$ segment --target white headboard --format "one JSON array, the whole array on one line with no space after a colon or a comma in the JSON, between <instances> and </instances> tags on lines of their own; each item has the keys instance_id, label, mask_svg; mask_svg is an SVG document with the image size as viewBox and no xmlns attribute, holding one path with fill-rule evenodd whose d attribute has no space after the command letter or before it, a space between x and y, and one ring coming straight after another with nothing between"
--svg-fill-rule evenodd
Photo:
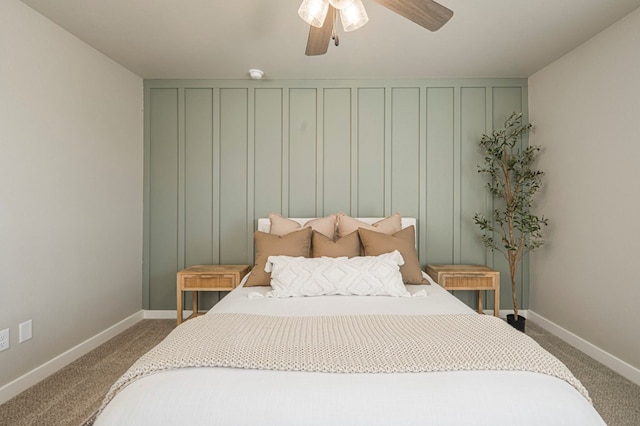
<instances>
[{"instance_id":1,"label":"white headboard","mask_svg":"<svg viewBox=\"0 0 640 426\"><path fill-rule=\"evenodd\" d=\"M270 229L270 222L269 218L258 218L258 231L265 232L269 233ZM401 224L403 229L409 226L413 225L417 233L417 222L416 218L401 217ZM384 218L355 218L369 224L371 224L376 222ZM296 221L302 225L308 221L315 218L288 218L288 219Z\"/></svg>"}]
</instances>

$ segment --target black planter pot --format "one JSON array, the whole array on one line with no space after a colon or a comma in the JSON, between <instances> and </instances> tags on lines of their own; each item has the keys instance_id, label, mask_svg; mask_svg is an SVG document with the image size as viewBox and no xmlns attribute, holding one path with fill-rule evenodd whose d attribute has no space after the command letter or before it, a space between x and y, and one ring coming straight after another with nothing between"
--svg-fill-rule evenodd
<instances>
[{"instance_id":1,"label":"black planter pot","mask_svg":"<svg viewBox=\"0 0 640 426\"><path fill-rule=\"evenodd\" d=\"M517 319L514 318L514 314L508 314L507 317L507 322L515 328L520 331L523 332L525 331L525 326L526 318L519 315Z\"/></svg>"}]
</instances>

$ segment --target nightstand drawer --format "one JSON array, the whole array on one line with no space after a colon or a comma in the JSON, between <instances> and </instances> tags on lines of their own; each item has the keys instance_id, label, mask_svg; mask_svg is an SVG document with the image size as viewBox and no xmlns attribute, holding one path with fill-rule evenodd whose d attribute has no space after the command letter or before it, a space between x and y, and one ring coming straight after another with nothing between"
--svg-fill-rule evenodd
<instances>
[{"instance_id":1,"label":"nightstand drawer","mask_svg":"<svg viewBox=\"0 0 640 426\"><path fill-rule=\"evenodd\" d=\"M493 276L489 276L482 274L440 274L440 284L447 289L464 288L472 287L474 289L480 289L482 288L493 289L495 281Z\"/></svg>"},{"instance_id":2,"label":"nightstand drawer","mask_svg":"<svg viewBox=\"0 0 640 426\"><path fill-rule=\"evenodd\" d=\"M236 275L232 274L227 275L223 274L216 274L214 275L185 275L183 278L183 290L209 288L207 289L218 288L228 288L226 289L234 288L236 283Z\"/></svg>"}]
</instances>

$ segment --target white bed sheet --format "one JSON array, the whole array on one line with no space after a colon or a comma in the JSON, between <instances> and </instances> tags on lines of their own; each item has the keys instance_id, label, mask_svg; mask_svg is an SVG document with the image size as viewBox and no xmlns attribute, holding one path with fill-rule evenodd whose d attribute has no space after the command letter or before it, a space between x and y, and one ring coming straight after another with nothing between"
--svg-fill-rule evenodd
<instances>
[{"instance_id":1,"label":"white bed sheet","mask_svg":"<svg viewBox=\"0 0 640 426\"><path fill-rule=\"evenodd\" d=\"M477 425L515 424L522 425L604 425L603 421L592 405L569 384L558 378L535 373L494 371L381 374L340 374L251 370L226 368L184 368L147 376L129 385L116 396L96 420L95 425L279 425ZM391 314L422 315L460 313L473 313L471 309L436 284L429 286L407 286L412 295L425 291L426 296L407 298L347 296L278 299L262 297L271 287L237 288L216 305L212 311L291 316L296 315Z\"/></svg>"},{"instance_id":2,"label":"white bed sheet","mask_svg":"<svg viewBox=\"0 0 640 426\"><path fill-rule=\"evenodd\" d=\"M281 298L265 298L266 293L273 289L269 286L243 287L246 277L239 287L215 305L211 312L228 313L248 313L277 316L298 316L383 314L425 315L448 314L467 314L475 312L470 308L434 282L426 273L422 274L432 285L407 285L406 287L412 297L402 298L379 296L336 296Z\"/></svg>"}]
</instances>

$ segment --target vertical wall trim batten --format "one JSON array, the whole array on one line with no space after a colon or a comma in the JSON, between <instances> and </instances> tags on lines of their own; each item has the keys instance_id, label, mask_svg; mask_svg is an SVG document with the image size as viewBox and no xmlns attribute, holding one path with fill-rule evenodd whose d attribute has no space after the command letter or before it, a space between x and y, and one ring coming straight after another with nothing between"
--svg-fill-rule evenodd
<instances>
[{"instance_id":1,"label":"vertical wall trim batten","mask_svg":"<svg viewBox=\"0 0 640 426\"><path fill-rule=\"evenodd\" d=\"M419 259L425 263L427 225L427 146L429 142L427 136L427 124L428 104L427 100L428 94L427 86L420 86L419 105L420 112L419 117L419 164L418 201L418 244L418 253Z\"/></svg>"},{"instance_id":2,"label":"vertical wall trim batten","mask_svg":"<svg viewBox=\"0 0 640 426\"><path fill-rule=\"evenodd\" d=\"M486 89L488 93L486 97L485 124L485 134L489 134L493 132L494 114L493 102L494 92L494 86L487 86ZM494 208L494 202L492 194L487 190L485 194L485 215L490 218ZM488 248L485 248L485 255L486 259L485 263L491 268L495 268L495 253ZM482 178L486 180L486 176Z\"/></svg>"},{"instance_id":3,"label":"vertical wall trim batten","mask_svg":"<svg viewBox=\"0 0 640 426\"><path fill-rule=\"evenodd\" d=\"M150 88L148 84L144 83L144 101L143 105L144 127L143 160L143 246L142 269L142 308L146 310L150 308L150 244L150 208L150 191L151 183L150 175L151 163L150 159L151 139L150 131L151 127Z\"/></svg>"},{"instance_id":4,"label":"vertical wall trim batten","mask_svg":"<svg viewBox=\"0 0 640 426\"><path fill-rule=\"evenodd\" d=\"M211 243L211 264L217 263L218 258L217 245L217 228L215 227L214 216L216 215L217 207L217 199L215 190L216 186L215 170L219 170L219 168L215 162L216 155L214 149L215 143L214 143L216 131L215 122L216 109L215 104L215 89L210 87L211 95L211 133L209 142L211 146L211 158L210 158L213 169L211 175L211 189L212 193L211 202L211 225L210 223L211 231L210 239Z\"/></svg>"},{"instance_id":5,"label":"vertical wall trim batten","mask_svg":"<svg viewBox=\"0 0 640 426\"><path fill-rule=\"evenodd\" d=\"M529 277L529 256L525 255L523 258L520 270L520 277L522 285L521 288L520 300L520 307L528 306L529 300L529 284L530 286ZM521 111L523 114L524 122L529 118L528 109L528 87L521 87ZM522 147L525 148L529 146L529 136L528 133L524 135L522 142Z\"/></svg>"},{"instance_id":6,"label":"vertical wall trim batten","mask_svg":"<svg viewBox=\"0 0 640 426\"><path fill-rule=\"evenodd\" d=\"M177 249L177 264L179 269L183 269L185 261L185 203L186 177L185 173L186 169L186 138L185 134L186 130L185 121L185 91L184 87L178 87L178 148L177 156L178 180L177 184L178 188L177 235L178 246Z\"/></svg>"},{"instance_id":7,"label":"vertical wall trim batten","mask_svg":"<svg viewBox=\"0 0 640 426\"><path fill-rule=\"evenodd\" d=\"M461 135L460 129L461 123L461 90L460 86L455 86L452 93L453 99L452 105L453 107L453 147L453 203L454 201L453 210L454 217L452 218L453 228L453 242L452 246L453 250L452 257L455 264L460 263L461 259L461 206L462 202L461 177L462 169L461 164L462 160Z\"/></svg>"},{"instance_id":8,"label":"vertical wall trim batten","mask_svg":"<svg viewBox=\"0 0 640 426\"><path fill-rule=\"evenodd\" d=\"M284 99L282 103L283 131L282 158L282 182L281 195L282 199L281 206L282 216L289 217L289 184L290 132L291 119L290 115L291 105L290 88L283 88L283 93Z\"/></svg>"},{"instance_id":9,"label":"vertical wall trim batten","mask_svg":"<svg viewBox=\"0 0 640 426\"><path fill-rule=\"evenodd\" d=\"M212 110L213 126L212 132L213 138L212 156L213 154L212 162L214 169L212 176L213 201L212 222L212 230L215 234L213 239L212 254L214 264L220 264L220 216L221 170L220 155L221 151L220 118L221 111L220 98L220 87L213 87L213 106Z\"/></svg>"},{"instance_id":10,"label":"vertical wall trim batten","mask_svg":"<svg viewBox=\"0 0 640 426\"><path fill-rule=\"evenodd\" d=\"M393 88L388 85L385 89L384 101L385 105L384 130L384 148L385 152L384 157L384 174L385 178L384 189L384 215L387 216L392 214L392 195L391 191L392 185L392 141L392 108Z\"/></svg>"},{"instance_id":11,"label":"vertical wall trim batten","mask_svg":"<svg viewBox=\"0 0 640 426\"><path fill-rule=\"evenodd\" d=\"M280 186L279 201L280 210L284 215L285 202L284 204L285 183L283 183L289 179L285 179L286 167L286 163L284 162L285 156L285 151L288 150L288 134L289 136L288 127L289 123L288 110L288 100L289 92L287 88L283 87L280 91L280 144L279 149L280 163L281 167L280 168L279 181ZM257 219L255 225L257 230Z\"/></svg>"},{"instance_id":12,"label":"vertical wall trim batten","mask_svg":"<svg viewBox=\"0 0 640 426\"><path fill-rule=\"evenodd\" d=\"M314 210L316 216L319 217L324 216L324 146L325 106L325 92L328 88L318 88L316 91L316 136L315 140L316 154L316 159L315 166L316 170L315 177L315 186L316 190L315 199L316 204Z\"/></svg>"},{"instance_id":13,"label":"vertical wall trim batten","mask_svg":"<svg viewBox=\"0 0 640 426\"><path fill-rule=\"evenodd\" d=\"M520 266L520 281L522 284L520 287L520 292L518 301L520 304L520 310L524 306L529 306L529 256L525 255L522 260L522 264ZM529 107L527 102L528 96L528 87L520 87L520 112L522 112L523 122L526 122L529 116ZM522 139L520 149L529 147L529 133L526 133Z\"/></svg>"},{"instance_id":14,"label":"vertical wall trim batten","mask_svg":"<svg viewBox=\"0 0 640 426\"><path fill-rule=\"evenodd\" d=\"M359 88L353 86L350 91L351 113L350 162L351 167L350 174L350 204L349 209L354 215L359 216L359 204L358 193L359 177L358 179L359 169L359 113L358 103L359 95Z\"/></svg>"},{"instance_id":15,"label":"vertical wall trim batten","mask_svg":"<svg viewBox=\"0 0 640 426\"><path fill-rule=\"evenodd\" d=\"M247 95L247 157L246 161L247 175L247 191L246 198L247 218L250 219L255 216L255 143L256 139L255 130L255 120L256 114L255 109L256 105L255 98L256 87L249 87ZM253 220L247 220L245 225L246 227L246 252L245 256L247 264L252 264L254 259L254 254L252 249L253 245Z\"/></svg>"}]
</instances>

